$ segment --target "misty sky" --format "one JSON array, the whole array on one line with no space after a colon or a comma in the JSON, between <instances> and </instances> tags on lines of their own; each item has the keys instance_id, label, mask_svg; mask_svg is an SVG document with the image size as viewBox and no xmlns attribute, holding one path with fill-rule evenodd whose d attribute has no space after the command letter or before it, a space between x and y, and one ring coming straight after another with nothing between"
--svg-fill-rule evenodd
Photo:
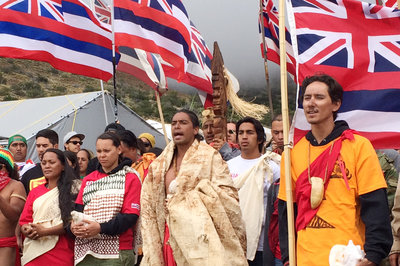
<instances>
[{"instance_id":1,"label":"misty sky","mask_svg":"<svg viewBox=\"0 0 400 266\"><path fill-rule=\"evenodd\" d=\"M239 80L242 87L250 87L265 88L265 76L264 72L263 61L260 54L258 30L258 22L259 0L182 0L191 19L203 36L212 52L213 48L213 42L217 41L221 50L224 60L225 65Z\"/></svg>"}]
</instances>

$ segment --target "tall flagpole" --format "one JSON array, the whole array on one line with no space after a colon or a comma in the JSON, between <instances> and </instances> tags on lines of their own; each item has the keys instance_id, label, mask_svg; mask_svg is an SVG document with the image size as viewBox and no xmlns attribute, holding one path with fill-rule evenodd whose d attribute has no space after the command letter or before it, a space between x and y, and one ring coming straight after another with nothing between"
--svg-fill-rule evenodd
<instances>
[{"instance_id":1,"label":"tall flagpole","mask_svg":"<svg viewBox=\"0 0 400 266\"><path fill-rule=\"evenodd\" d=\"M271 118L275 117L274 116L274 113L272 99L272 94L270 84L268 68L267 59L267 53L265 39L265 29L263 13L263 0L260 0L260 8L259 17L261 25L262 41L262 45L263 45L262 49L264 61L264 66L266 82L266 86L268 97L270 110Z\"/></svg>"},{"instance_id":2,"label":"tall flagpole","mask_svg":"<svg viewBox=\"0 0 400 266\"><path fill-rule=\"evenodd\" d=\"M155 91L155 92L157 103L159 113L161 122L162 124L162 129L164 134L164 138L167 146L169 143L169 141L165 125L164 117L163 115L161 103L160 99L160 95L158 89L158 87Z\"/></svg>"},{"instance_id":3,"label":"tall flagpole","mask_svg":"<svg viewBox=\"0 0 400 266\"><path fill-rule=\"evenodd\" d=\"M286 187L285 189L286 193L288 228L289 264L292 266L296 265L295 252L295 242L294 221L293 198L292 190L291 171L290 151L289 142L289 115L287 93L287 75L286 52L285 25L285 0L279 0L279 42L280 52L281 96L281 102L283 126L284 142L284 155L285 179Z\"/></svg>"},{"instance_id":4,"label":"tall flagpole","mask_svg":"<svg viewBox=\"0 0 400 266\"><path fill-rule=\"evenodd\" d=\"M108 125L108 120L106 107L105 98L105 93L104 89L103 80L100 79L101 92L102 96L103 105L105 120L106 125ZM96 17L97 15L95 10L94 1L95 0L91 0L90 2L89 0L90 8L95 15Z\"/></svg>"},{"instance_id":5,"label":"tall flagpole","mask_svg":"<svg viewBox=\"0 0 400 266\"><path fill-rule=\"evenodd\" d=\"M115 122L119 121L118 120L118 107L117 94L116 75L116 61L115 44L115 40L114 21L114 0L111 0L111 19L112 39L112 46L113 66L113 85L114 93L113 91L114 97L114 110Z\"/></svg>"}]
</instances>

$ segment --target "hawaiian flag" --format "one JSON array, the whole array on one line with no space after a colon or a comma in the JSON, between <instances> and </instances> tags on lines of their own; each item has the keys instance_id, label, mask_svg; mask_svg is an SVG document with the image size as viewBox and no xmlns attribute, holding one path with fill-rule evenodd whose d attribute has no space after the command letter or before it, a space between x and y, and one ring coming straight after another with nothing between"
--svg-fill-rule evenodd
<instances>
[{"instance_id":1,"label":"hawaiian flag","mask_svg":"<svg viewBox=\"0 0 400 266\"><path fill-rule=\"evenodd\" d=\"M114 5L114 18L115 42L117 46L125 46L133 48L137 48L160 55L163 59L174 67L179 72L178 81L182 78L187 68L187 61L190 54L191 46L191 37L190 22L186 11L181 0L115 0Z\"/></svg>"},{"instance_id":2,"label":"hawaiian flag","mask_svg":"<svg viewBox=\"0 0 400 266\"><path fill-rule=\"evenodd\" d=\"M163 69L161 65L160 61L155 54L149 53L140 49L133 49L129 47L120 46L119 50L121 57L117 67L117 70L127 73L136 77L144 82L154 89L162 92L167 89L167 83Z\"/></svg>"},{"instance_id":3,"label":"hawaiian flag","mask_svg":"<svg viewBox=\"0 0 400 266\"><path fill-rule=\"evenodd\" d=\"M297 85L301 83L306 76L321 72L333 76L344 88L343 102L338 114L338 119L346 120L351 127L370 139L375 148L400 148L400 74L400 10L389 8L354 0L291 0L292 8L289 8L289 15L294 19L292 43L298 48L295 52L298 65L298 76ZM296 133L303 133L310 129L300 102L295 117L295 141L298 140Z\"/></svg>"},{"instance_id":4,"label":"hawaiian flag","mask_svg":"<svg viewBox=\"0 0 400 266\"><path fill-rule=\"evenodd\" d=\"M264 57L264 50L262 38L262 29L264 26L265 42L265 47L267 59L279 65L280 65L279 33L279 16L278 11L274 4L272 0L263 0L263 5L262 20L259 19L259 30L261 42L260 42L262 57ZM285 29L287 64L287 71L295 77L295 65L296 65L291 42L291 37L289 32Z\"/></svg>"},{"instance_id":5,"label":"hawaiian flag","mask_svg":"<svg viewBox=\"0 0 400 266\"><path fill-rule=\"evenodd\" d=\"M94 0L94 10L96 14L100 21L107 24L111 24L111 10L109 6L102 0Z\"/></svg>"},{"instance_id":6,"label":"hawaiian flag","mask_svg":"<svg viewBox=\"0 0 400 266\"><path fill-rule=\"evenodd\" d=\"M384 0L382 1L384 6L392 8L398 8L397 0Z\"/></svg>"},{"instance_id":7,"label":"hawaiian flag","mask_svg":"<svg viewBox=\"0 0 400 266\"><path fill-rule=\"evenodd\" d=\"M187 69L186 73L182 77L180 81L188 85L197 89L201 100L205 108L212 106L212 95L213 91L212 84L211 63L212 55L203 38L198 30L191 21L191 51L188 57L188 62ZM165 72L167 76L174 79L179 80L179 72L171 65L166 62L162 62Z\"/></svg>"},{"instance_id":8,"label":"hawaiian flag","mask_svg":"<svg viewBox=\"0 0 400 266\"><path fill-rule=\"evenodd\" d=\"M150 53L140 49L133 49L129 47L123 46L118 47L118 51L121 57L117 66L117 70L121 71L134 76L144 82L152 88L161 92L165 91L167 88L167 83L166 78L159 59L157 55ZM105 4L102 0L94 0L94 9L97 16L103 23L111 24L111 10L109 6Z\"/></svg>"},{"instance_id":9,"label":"hawaiian flag","mask_svg":"<svg viewBox=\"0 0 400 266\"><path fill-rule=\"evenodd\" d=\"M89 8L83 3L78 0L0 0L0 56L15 58L36 60L50 63L54 68L71 73L97 78L107 81L111 78L113 73L112 56L112 32L103 26Z\"/></svg>"}]
</instances>

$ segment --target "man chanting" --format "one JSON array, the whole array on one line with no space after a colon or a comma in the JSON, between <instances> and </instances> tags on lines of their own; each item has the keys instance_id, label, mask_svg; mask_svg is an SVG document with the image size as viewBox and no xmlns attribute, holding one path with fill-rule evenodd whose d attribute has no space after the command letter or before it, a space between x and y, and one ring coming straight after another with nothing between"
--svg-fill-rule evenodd
<instances>
[{"instance_id":1,"label":"man chanting","mask_svg":"<svg viewBox=\"0 0 400 266\"><path fill-rule=\"evenodd\" d=\"M245 232L238 200L238 194L230 177L228 168L218 152L207 144L199 141L203 138L199 135L199 121L196 115L191 111L183 109L177 112L173 117L171 126L173 141L166 147L164 151L151 165L147 176L142 187L141 202L143 249L144 256L141 265L247 265L245 253L246 247Z\"/></svg>"},{"instance_id":2,"label":"man chanting","mask_svg":"<svg viewBox=\"0 0 400 266\"><path fill-rule=\"evenodd\" d=\"M350 239L356 245L360 245L366 254L364 259L360 260L356 265L377 265L388 255L392 242L389 214L386 192L386 184L375 152L370 142L349 127L345 121L338 121L334 122L343 99L343 88L330 76L322 74L304 78L300 95L307 121L311 126L311 130L301 139L295 145L291 153L291 173L294 198L298 209L295 223L297 234L297 265L329 265L330 251L335 244L348 245ZM278 198L280 244L283 263L288 261L286 223L286 200L285 179L282 177ZM284 176L284 163L282 159L280 176Z\"/></svg>"}]
</instances>

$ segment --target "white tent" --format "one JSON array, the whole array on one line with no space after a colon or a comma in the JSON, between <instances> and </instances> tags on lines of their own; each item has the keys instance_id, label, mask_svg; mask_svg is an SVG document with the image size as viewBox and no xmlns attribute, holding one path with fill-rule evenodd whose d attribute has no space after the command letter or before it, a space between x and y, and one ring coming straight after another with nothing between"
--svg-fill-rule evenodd
<instances>
[{"instance_id":1,"label":"white tent","mask_svg":"<svg viewBox=\"0 0 400 266\"><path fill-rule=\"evenodd\" d=\"M72 130L86 135L82 147L95 151L95 143L96 139L104 130L107 124L105 116L106 113L108 123L114 122L114 98L106 92L104 96L105 111L101 92L84 93L67 95L14 101L0 102L0 139L9 137L15 134L21 134L27 139L28 145L28 157L37 162L38 160L35 148L35 135L39 130L47 128L52 129L59 134L59 148L63 150L63 138L66 133ZM125 128L130 130L137 136L144 132L148 132L156 137L156 147L164 148L166 144L163 135L120 101L118 101L118 120Z\"/></svg>"}]
</instances>

